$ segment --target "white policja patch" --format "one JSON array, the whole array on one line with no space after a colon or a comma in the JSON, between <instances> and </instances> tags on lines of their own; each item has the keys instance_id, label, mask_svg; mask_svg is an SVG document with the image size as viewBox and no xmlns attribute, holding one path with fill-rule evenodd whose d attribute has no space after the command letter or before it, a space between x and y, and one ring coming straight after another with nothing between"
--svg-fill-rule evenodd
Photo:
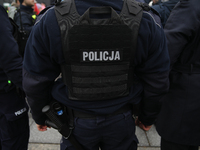
<instances>
[{"instance_id":1,"label":"white policja patch","mask_svg":"<svg viewBox=\"0 0 200 150\"><path fill-rule=\"evenodd\" d=\"M28 109L24 108L23 109L16 111L15 114L16 116L20 115L26 111Z\"/></svg>"},{"instance_id":2,"label":"white policja patch","mask_svg":"<svg viewBox=\"0 0 200 150\"><path fill-rule=\"evenodd\" d=\"M119 50L105 51L107 50L103 51L86 51L82 50L81 54L82 56L82 60L80 61L85 62L100 61L121 61L121 52Z\"/></svg>"}]
</instances>

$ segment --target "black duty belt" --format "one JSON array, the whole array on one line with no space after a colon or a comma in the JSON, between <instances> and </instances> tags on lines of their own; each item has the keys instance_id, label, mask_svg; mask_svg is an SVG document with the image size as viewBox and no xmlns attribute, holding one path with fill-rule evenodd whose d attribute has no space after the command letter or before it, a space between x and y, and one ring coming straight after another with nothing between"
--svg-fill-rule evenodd
<instances>
[{"instance_id":1,"label":"black duty belt","mask_svg":"<svg viewBox=\"0 0 200 150\"><path fill-rule=\"evenodd\" d=\"M109 117L113 116L127 112L131 110L131 107L128 105L125 106L121 108L115 112L111 114L106 115L102 115L92 114L82 112L73 110L74 116L75 117L89 119L94 119L100 116Z\"/></svg>"},{"instance_id":2,"label":"black duty belt","mask_svg":"<svg viewBox=\"0 0 200 150\"><path fill-rule=\"evenodd\" d=\"M193 74L197 73L196 74L200 73L200 65L190 64L175 64L172 69L183 73L195 73Z\"/></svg>"}]
</instances>

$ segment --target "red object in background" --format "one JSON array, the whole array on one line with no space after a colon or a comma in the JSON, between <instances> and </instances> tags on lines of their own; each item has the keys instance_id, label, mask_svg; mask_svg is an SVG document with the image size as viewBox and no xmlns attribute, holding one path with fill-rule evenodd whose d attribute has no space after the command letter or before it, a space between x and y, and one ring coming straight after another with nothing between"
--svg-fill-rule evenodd
<instances>
[{"instance_id":1,"label":"red object in background","mask_svg":"<svg viewBox=\"0 0 200 150\"><path fill-rule=\"evenodd\" d=\"M34 11L36 14L37 16L40 12L35 2L34 7Z\"/></svg>"}]
</instances>

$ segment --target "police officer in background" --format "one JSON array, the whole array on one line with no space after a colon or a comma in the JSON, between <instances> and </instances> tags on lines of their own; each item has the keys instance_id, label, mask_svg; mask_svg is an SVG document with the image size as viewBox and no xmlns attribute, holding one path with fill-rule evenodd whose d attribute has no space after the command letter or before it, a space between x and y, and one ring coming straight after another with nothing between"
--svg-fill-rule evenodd
<instances>
[{"instance_id":1,"label":"police officer in background","mask_svg":"<svg viewBox=\"0 0 200 150\"><path fill-rule=\"evenodd\" d=\"M169 17L172 10L179 1L180 0L163 0L156 2L156 0L153 0L153 5L151 7L159 13L161 18L161 22L164 29L164 27L166 22L168 18Z\"/></svg>"},{"instance_id":2,"label":"police officer in background","mask_svg":"<svg viewBox=\"0 0 200 150\"><path fill-rule=\"evenodd\" d=\"M19 32L20 36L18 37L19 41L18 39L19 52L22 57L23 57L26 44L27 41L30 33L35 22L36 16L33 11L34 10L33 8L35 1L33 0L19 0L20 4L20 7L17 11L14 16L14 22L18 25L19 29Z\"/></svg>"},{"instance_id":3,"label":"police officer in background","mask_svg":"<svg viewBox=\"0 0 200 150\"><path fill-rule=\"evenodd\" d=\"M164 27L166 22L172 10L179 1L180 0L144 0L145 2L145 3L149 4L152 8L158 12L160 16L162 25L164 29Z\"/></svg>"},{"instance_id":4,"label":"police officer in background","mask_svg":"<svg viewBox=\"0 0 200 150\"><path fill-rule=\"evenodd\" d=\"M163 102L161 112L158 118L156 127L158 132L161 136L161 150L198 150L198 146L200 145L200 123L199 119L200 115L200 96L199 92L200 86L200 23L200 10L199 8L200 4L200 0L181 0L172 11L164 29L167 39L169 53L171 61L170 82L170 86L169 93L163 98Z\"/></svg>"},{"instance_id":5,"label":"police officer in background","mask_svg":"<svg viewBox=\"0 0 200 150\"><path fill-rule=\"evenodd\" d=\"M5 150L27 150L29 137L29 124L27 112L28 112L28 108L24 97L23 99L21 94L19 95L22 88L22 59L18 52L18 46L12 34L12 27L8 18L8 14L2 6L0 6L1 21L0 28L0 67L0 141L1 145L0 149ZM16 91L16 85L19 88Z\"/></svg>"},{"instance_id":6,"label":"police officer in background","mask_svg":"<svg viewBox=\"0 0 200 150\"><path fill-rule=\"evenodd\" d=\"M33 26L35 22L36 16L33 11L34 10L33 8L35 1L33 0L19 0L20 4L20 7L16 13L14 17L14 20L19 27L19 28L24 30L29 35Z\"/></svg>"},{"instance_id":7,"label":"police officer in background","mask_svg":"<svg viewBox=\"0 0 200 150\"><path fill-rule=\"evenodd\" d=\"M23 83L24 87L34 120L37 124L38 130L43 131L48 130L45 124L46 116L42 112L42 108L49 103L53 99L72 109L74 114L74 129L72 134L85 150L98 150L99 146L103 150L119 149L122 150L136 150L138 141L135 132L135 123L131 110L132 106L141 102L141 107L138 118L137 123L143 130L149 130L151 126L155 121L160 109L160 100L164 94L168 91L168 85L169 59L165 36L161 27L152 17L148 12L143 10L135 0L114 0L110 1L106 0L87 0L83 1L73 0L66 0L49 9L34 26L29 38L25 52L24 62ZM63 137L61 144L61 150L74 149L71 143ZM63 77L54 82L61 72Z\"/></svg>"}]
</instances>

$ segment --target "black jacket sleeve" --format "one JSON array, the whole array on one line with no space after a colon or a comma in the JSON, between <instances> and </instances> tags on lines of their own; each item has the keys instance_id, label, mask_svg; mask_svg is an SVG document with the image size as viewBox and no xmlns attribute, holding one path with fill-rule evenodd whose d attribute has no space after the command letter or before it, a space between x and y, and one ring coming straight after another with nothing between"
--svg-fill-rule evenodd
<instances>
[{"instance_id":1,"label":"black jacket sleeve","mask_svg":"<svg viewBox=\"0 0 200 150\"><path fill-rule=\"evenodd\" d=\"M1 19L0 28L0 42L0 68L4 71L8 78L10 80L17 86L21 88L22 88L22 59L20 55L19 55L17 42L15 40L12 34L12 27L7 14L5 10L1 5L0 8Z\"/></svg>"}]
</instances>

